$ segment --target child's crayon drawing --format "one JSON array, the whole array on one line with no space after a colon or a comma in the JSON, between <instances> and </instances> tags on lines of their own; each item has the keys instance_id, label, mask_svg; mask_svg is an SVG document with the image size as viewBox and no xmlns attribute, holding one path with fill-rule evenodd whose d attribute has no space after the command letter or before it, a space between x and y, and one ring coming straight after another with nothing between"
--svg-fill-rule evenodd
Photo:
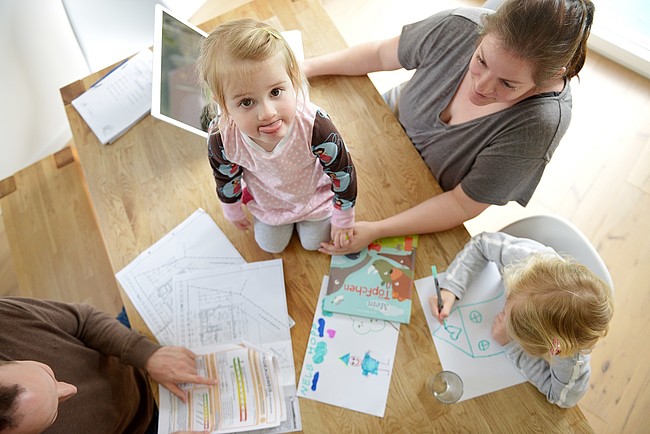
<instances>
[{"instance_id":1,"label":"child's crayon drawing","mask_svg":"<svg viewBox=\"0 0 650 434\"><path fill-rule=\"evenodd\" d=\"M383 416L386 405L399 331L399 324L382 320L325 312L321 308L327 286L327 276L325 276L306 351L298 386L298 395L310 399L378 416Z\"/></svg>"},{"instance_id":2,"label":"child's crayon drawing","mask_svg":"<svg viewBox=\"0 0 650 434\"><path fill-rule=\"evenodd\" d=\"M503 353L503 349L491 338L491 326L493 318L502 310L505 302L504 292L500 291L496 296L480 302L463 304L457 302L446 321L446 326L438 325L432 334L436 338L447 343L472 358L492 357ZM486 328L486 320L488 323Z\"/></svg>"},{"instance_id":3,"label":"child's crayon drawing","mask_svg":"<svg viewBox=\"0 0 650 434\"><path fill-rule=\"evenodd\" d=\"M504 287L499 272L494 264L489 265L471 284L462 300L457 300L443 326L434 317L429 308L428 299L435 294L434 282L432 277L417 280L415 284L442 368L457 373L463 381L464 392L460 400L465 400L527 381L526 379L506 356L503 349L491 336L492 323L496 315L501 312L505 303ZM439 276L441 288L445 287L446 275L442 272Z\"/></svg>"}]
</instances>

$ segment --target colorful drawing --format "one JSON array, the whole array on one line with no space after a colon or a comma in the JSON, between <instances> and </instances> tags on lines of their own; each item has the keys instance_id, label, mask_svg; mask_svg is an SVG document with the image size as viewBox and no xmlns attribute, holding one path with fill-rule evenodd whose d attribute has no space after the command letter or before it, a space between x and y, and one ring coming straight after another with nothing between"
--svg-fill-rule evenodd
<instances>
[{"instance_id":1,"label":"colorful drawing","mask_svg":"<svg viewBox=\"0 0 650 434\"><path fill-rule=\"evenodd\" d=\"M364 376L368 376L368 374L378 375L380 372L386 375L388 375L390 371L389 367L390 365L390 361L385 362L381 362L370 355L370 351L366 351L363 358L347 353L339 358L346 366L355 367L361 367L362 375Z\"/></svg>"},{"instance_id":2,"label":"colorful drawing","mask_svg":"<svg viewBox=\"0 0 650 434\"><path fill-rule=\"evenodd\" d=\"M323 281L298 384L298 396L378 416L384 415L399 332L399 324L379 319L359 317L344 314L328 313L322 310L323 301L327 288L327 275Z\"/></svg>"}]
</instances>

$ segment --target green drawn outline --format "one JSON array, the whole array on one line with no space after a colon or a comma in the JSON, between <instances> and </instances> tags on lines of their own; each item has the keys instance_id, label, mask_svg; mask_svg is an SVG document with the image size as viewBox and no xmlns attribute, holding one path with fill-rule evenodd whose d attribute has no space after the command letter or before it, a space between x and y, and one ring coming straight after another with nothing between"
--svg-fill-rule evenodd
<instances>
[{"instance_id":1,"label":"green drawn outline","mask_svg":"<svg viewBox=\"0 0 650 434\"><path fill-rule=\"evenodd\" d=\"M438 327L431 335L451 345L472 358L488 358L497 356L503 354L503 350L499 352L488 355L475 355L473 351L472 346L467 333L463 316L460 311L459 314L460 320L464 338L471 352L471 353L462 348L455 343L448 339L446 339L442 333L438 334L438 331L445 328L442 326ZM499 298L503 295L504 291L502 289L499 294L489 299L478 302L472 303L462 306L463 309L474 306L491 302ZM451 313L457 310L461 311L461 306L453 308Z\"/></svg>"}]
</instances>

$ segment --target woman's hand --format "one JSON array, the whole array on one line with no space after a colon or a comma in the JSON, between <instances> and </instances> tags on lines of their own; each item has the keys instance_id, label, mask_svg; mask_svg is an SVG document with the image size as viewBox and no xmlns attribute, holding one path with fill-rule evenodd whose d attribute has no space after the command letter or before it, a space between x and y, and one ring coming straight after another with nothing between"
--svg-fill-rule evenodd
<instances>
[{"instance_id":1,"label":"woman's hand","mask_svg":"<svg viewBox=\"0 0 650 434\"><path fill-rule=\"evenodd\" d=\"M494 340L502 346L504 346L509 343L512 339L508 334L505 325L505 311L501 311L495 318L492 327L491 333Z\"/></svg>"},{"instance_id":2,"label":"woman's hand","mask_svg":"<svg viewBox=\"0 0 650 434\"><path fill-rule=\"evenodd\" d=\"M337 247L334 243L321 243L321 248L319 248L319 252L325 253L331 255L341 255L358 252L369 245L373 241L378 238L374 230L374 226L375 222L356 222L353 228L353 235L346 246Z\"/></svg>"},{"instance_id":3,"label":"woman's hand","mask_svg":"<svg viewBox=\"0 0 650 434\"><path fill-rule=\"evenodd\" d=\"M451 292L445 289L441 289L441 296L443 303L443 308L440 312L438 309L438 298L435 294L429 298L429 304L431 311L438 322L442 324L449 315L452 308L456 300L456 296Z\"/></svg>"},{"instance_id":4,"label":"woman's hand","mask_svg":"<svg viewBox=\"0 0 650 434\"><path fill-rule=\"evenodd\" d=\"M352 242L354 234L353 232L353 228L339 228L332 226L331 231L331 241L335 248L344 248L348 246Z\"/></svg>"},{"instance_id":5,"label":"woman's hand","mask_svg":"<svg viewBox=\"0 0 650 434\"><path fill-rule=\"evenodd\" d=\"M177 385L184 383L189 383L211 385L218 385L218 380L199 376L196 367L196 357L194 353L188 349L183 347L163 346L154 352L147 361L145 368L151 378L166 388L181 399L183 402L187 402L187 393Z\"/></svg>"}]
</instances>

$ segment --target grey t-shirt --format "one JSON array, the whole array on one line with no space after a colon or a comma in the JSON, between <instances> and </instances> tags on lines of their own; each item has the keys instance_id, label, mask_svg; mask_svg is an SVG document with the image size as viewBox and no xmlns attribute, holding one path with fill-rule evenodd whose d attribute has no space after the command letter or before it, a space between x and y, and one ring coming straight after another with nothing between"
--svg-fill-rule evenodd
<instances>
[{"instance_id":1,"label":"grey t-shirt","mask_svg":"<svg viewBox=\"0 0 650 434\"><path fill-rule=\"evenodd\" d=\"M444 191L448 191L460 184L467 195L478 202L501 205L514 200L523 206L527 204L541 178L545 167L568 127L571 115L571 94L568 82L561 93L546 93L528 98L505 110L457 125L448 125L440 120L440 114L448 105L465 75L479 37L478 30L481 16L491 11L479 8L461 8L436 14L422 21L404 26L398 48L398 59L405 69L416 69L414 76L402 88L399 101L399 121Z\"/></svg>"}]
</instances>

